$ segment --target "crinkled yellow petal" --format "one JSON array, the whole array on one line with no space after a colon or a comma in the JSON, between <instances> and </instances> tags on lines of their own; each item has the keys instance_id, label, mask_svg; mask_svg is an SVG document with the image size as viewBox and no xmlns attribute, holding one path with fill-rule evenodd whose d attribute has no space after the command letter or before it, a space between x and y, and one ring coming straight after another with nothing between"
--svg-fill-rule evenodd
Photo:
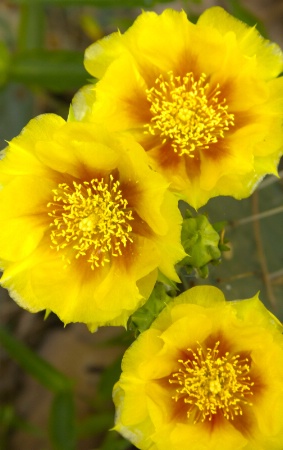
<instances>
[{"instance_id":1,"label":"crinkled yellow petal","mask_svg":"<svg viewBox=\"0 0 283 450\"><path fill-rule=\"evenodd\" d=\"M132 426L145 420L147 415L146 399L145 390L145 386L142 384L138 384L135 386L133 386L131 390L127 393L127 402L129 407L126 410L124 409L121 416L122 421L129 422ZM115 397L118 393L114 391L114 400L115 402ZM119 390L123 389L122 384L119 388Z\"/></svg>"},{"instance_id":2,"label":"crinkled yellow petal","mask_svg":"<svg viewBox=\"0 0 283 450\"><path fill-rule=\"evenodd\" d=\"M169 194L169 198L167 195L168 182L159 174L149 170L149 162L146 154L143 149L131 136L124 135L115 143L121 150L119 161L119 166L122 172L121 181L131 179L135 179L135 187L140 198L140 200L136 206L136 210L140 217L145 220L152 230L159 235L164 235L168 234L170 218L164 210L164 203L166 203L168 209L172 209L172 214L174 214L173 222L181 224L182 218L176 205L176 198ZM140 163L137 165L137 160Z\"/></svg>"},{"instance_id":3,"label":"crinkled yellow petal","mask_svg":"<svg viewBox=\"0 0 283 450\"><path fill-rule=\"evenodd\" d=\"M225 423L219 431L208 433L206 429L201 425L193 426L187 426L184 424L177 424L171 435L171 445L174 450L181 450L185 449L188 442L192 442L191 447L195 450L218 450L221 448L229 450L246 450L248 442L246 438L229 423ZM164 450L169 450L169 447Z\"/></svg>"},{"instance_id":4,"label":"crinkled yellow petal","mask_svg":"<svg viewBox=\"0 0 283 450\"><path fill-rule=\"evenodd\" d=\"M86 85L81 88L76 93L74 97L70 106L68 117L68 121L81 121L91 116L93 105L96 99L96 94L93 85Z\"/></svg>"},{"instance_id":5,"label":"crinkled yellow petal","mask_svg":"<svg viewBox=\"0 0 283 450\"><path fill-rule=\"evenodd\" d=\"M226 302L222 293L216 288L209 286L198 286L187 291L176 298L164 309L148 330L141 334L132 346L125 354L122 365L122 374L114 390L114 399L117 412L115 429L127 438L142 450L217 450L221 448L229 450L281 450L283 431L283 425L281 412L283 403L283 350L282 325L263 305L256 296L250 300ZM243 411L232 419L223 416L219 411L216 418L195 421L186 415L187 403L180 397L176 400L174 386L184 389L184 399L188 398L188 409L194 399L194 395L186 397L185 391L190 386L183 383L179 386L173 383L177 373L185 373L184 368L180 370L179 362L190 360L188 346L193 349L197 345L203 348L208 345L207 340L215 338L224 345L223 351L245 358L248 354L251 362L250 374L254 383L250 384L251 396L244 397L249 403L243 405ZM141 403L141 411L133 413L135 394ZM249 376L240 379L249 385ZM197 367L198 363L187 365L188 369ZM202 376L213 377L212 372ZM196 402L199 398L196 391Z\"/></svg>"},{"instance_id":6,"label":"crinkled yellow petal","mask_svg":"<svg viewBox=\"0 0 283 450\"><path fill-rule=\"evenodd\" d=\"M49 200L49 193L53 186L51 179L35 176L22 175L17 177L12 177L10 182L4 189L0 190L0 199L1 211L0 224L1 228L0 241L2 268L5 266L5 260L10 261L15 261L24 258L34 251L40 242L49 224L49 219L47 215L47 204Z\"/></svg>"},{"instance_id":7,"label":"crinkled yellow petal","mask_svg":"<svg viewBox=\"0 0 283 450\"><path fill-rule=\"evenodd\" d=\"M126 134L112 134L103 127L85 123L66 122L53 115L46 115L30 122L21 135L12 141L0 163L3 168L2 189L0 193L0 222L2 229L0 240L0 261L4 272L0 283L9 290L12 297L23 307L33 312L47 309L56 313L64 323L83 322L92 330L101 325L126 325L130 315L146 301L153 288L160 270L178 281L174 266L185 255L180 239L182 218L178 208L178 199L168 189L168 183L162 176L151 169L146 153L134 139ZM103 233L107 233L108 225L103 222L108 216L100 218L105 226L97 231L96 215L103 214L103 208L114 208L116 201L122 215L126 211L127 228L115 229L117 241L109 234L110 249L103 244ZM94 191L102 197L101 210L93 212L91 200ZM163 262L165 247L171 243L167 263ZM100 193L109 188L110 197ZM22 166L18 172L18 152Z\"/></svg>"},{"instance_id":8,"label":"crinkled yellow petal","mask_svg":"<svg viewBox=\"0 0 283 450\"><path fill-rule=\"evenodd\" d=\"M28 219L24 218L13 218L9 219L7 227L7 221L3 220L0 221L1 233L0 232L1 261L0 266L2 270L12 261L21 260L33 252L40 242L44 234L46 226L46 220L41 216L36 216L36 215ZM11 233L15 237L11 241ZM22 233L18 233L20 229Z\"/></svg>"},{"instance_id":9,"label":"crinkled yellow petal","mask_svg":"<svg viewBox=\"0 0 283 450\"><path fill-rule=\"evenodd\" d=\"M98 173L102 170L110 171L117 166L118 159L116 148L121 146L118 139L113 136L109 138L109 134L104 126L96 127L92 124L80 123L71 122L62 127L55 135L53 141L39 142L36 147L36 155L43 163L54 170L62 173L66 172L78 178L86 176L86 167L89 172Z\"/></svg>"},{"instance_id":10,"label":"crinkled yellow petal","mask_svg":"<svg viewBox=\"0 0 283 450\"><path fill-rule=\"evenodd\" d=\"M23 307L33 312L49 309L56 313L64 323L75 322L85 322L93 329L98 326L108 324L125 326L129 316L144 300L139 291L137 284L139 280L144 278L143 282L151 292L158 274L151 275L151 271L156 267L156 258L154 258L154 248L150 242L142 248L146 251L146 258L140 256L135 267L136 271L126 271L114 264L109 271L92 273L78 263L75 268L71 265L66 265L59 254L53 252L45 241L45 246L41 246L32 255L21 262L9 265L2 276L1 284L10 291L12 297ZM139 266L142 270L138 271Z\"/></svg>"},{"instance_id":11,"label":"crinkled yellow petal","mask_svg":"<svg viewBox=\"0 0 283 450\"><path fill-rule=\"evenodd\" d=\"M85 66L91 75L97 78L101 78L105 73L108 67L113 61L119 55L125 51L123 44L123 37L120 32L116 32L102 39L88 47L85 53Z\"/></svg>"},{"instance_id":12,"label":"crinkled yellow petal","mask_svg":"<svg viewBox=\"0 0 283 450\"><path fill-rule=\"evenodd\" d=\"M156 74L159 71L167 71L179 64L180 59L184 56L186 47L191 44L190 40L191 36L190 31L195 26L188 22L187 17L184 11L178 12L171 9L166 9L160 16L153 12L143 12L136 20L134 24L124 35L124 44L137 61L141 72L151 78L153 76L147 72L150 66ZM162 46L160 39L162 35Z\"/></svg>"},{"instance_id":13,"label":"crinkled yellow petal","mask_svg":"<svg viewBox=\"0 0 283 450\"><path fill-rule=\"evenodd\" d=\"M12 139L4 153L4 157L0 161L0 165L1 169L0 174L0 184L9 180L11 176L26 175L33 175L46 176L47 174L46 168L38 161L33 152L35 145L33 141L33 136L37 135L37 141L44 141L52 139L53 133L62 126L65 122L62 118L54 114L43 114L31 120L22 131L20 135Z\"/></svg>"},{"instance_id":14,"label":"crinkled yellow petal","mask_svg":"<svg viewBox=\"0 0 283 450\"><path fill-rule=\"evenodd\" d=\"M153 12L144 12L136 19L134 27L131 27L123 36L119 33L114 33L93 44L86 50L85 57L85 65L87 70L94 76L100 78L107 72L107 69L112 62L118 58L123 58L125 53L132 53L139 63L141 68L148 64L152 64L162 70L170 70L172 64L176 64L188 42L184 38L184 28L189 30L192 25L187 20L185 12L180 13L168 8L163 14L161 18ZM163 36L162 45L160 47L160 40L159 36ZM166 51L169 47L171 52ZM128 76L125 72L123 76Z\"/></svg>"},{"instance_id":15,"label":"crinkled yellow petal","mask_svg":"<svg viewBox=\"0 0 283 450\"><path fill-rule=\"evenodd\" d=\"M179 213L174 207L175 199L168 193L168 195L165 195L165 200L161 206L161 210L164 215L167 215L168 220L166 234L156 237L160 251L160 264L159 268L168 278L178 282L179 278L174 269L174 265L173 261L179 261L183 259L186 255L182 246L176 244L178 241L179 231L176 225L180 220Z\"/></svg>"},{"instance_id":16,"label":"crinkled yellow petal","mask_svg":"<svg viewBox=\"0 0 283 450\"><path fill-rule=\"evenodd\" d=\"M54 183L50 178L43 179L40 177L32 175L30 176L21 176L10 177L10 182L0 191L1 207L1 214L7 219L20 217L25 218L26 216L41 215L46 214L46 206L50 193L50 189L53 189ZM12 200L13 198L17 198L17 205L13 205Z\"/></svg>"},{"instance_id":17,"label":"crinkled yellow petal","mask_svg":"<svg viewBox=\"0 0 283 450\"><path fill-rule=\"evenodd\" d=\"M192 316L191 318L186 316L175 321L173 323L170 327L159 336L166 344L176 345L176 348L181 349L185 349L195 345L196 341L202 342L205 338L209 336L213 329L211 321L202 311L198 311L199 307L191 311ZM199 327L200 322L203 326Z\"/></svg>"},{"instance_id":18,"label":"crinkled yellow petal","mask_svg":"<svg viewBox=\"0 0 283 450\"><path fill-rule=\"evenodd\" d=\"M137 389L133 388L132 394L134 398L134 403L131 402L132 398L128 400L128 396L125 397L122 385L117 383L114 387L113 394L113 400L116 406L116 417L119 419L114 429L122 434L127 439L135 444L139 448L144 448L146 449L150 447L153 450L151 446L151 441L146 438L150 436L154 430L151 424L148 420L146 404L146 398L144 395L143 386L137 385ZM123 423L127 423L128 419L133 425L131 430L128 428L123 426ZM120 405L125 403L126 401L128 407L124 409L120 408ZM137 400L140 408L137 408ZM125 384L127 387L127 382Z\"/></svg>"},{"instance_id":19,"label":"crinkled yellow petal","mask_svg":"<svg viewBox=\"0 0 283 450\"><path fill-rule=\"evenodd\" d=\"M222 7L213 7L208 9L199 17L197 25L206 28L214 28L224 36L232 32L234 33L241 49L247 57L251 58L256 55L257 66L260 75L265 79L276 77L283 69L283 56L279 46L263 38L255 28L256 27L250 27L229 14Z\"/></svg>"},{"instance_id":20,"label":"crinkled yellow petal","mask_svg":"<svg viewBox=\"0 0 283 450\"><path fill-rule=\"evenodd\" d=\"M148 115L146 102L144 95L147 85L137 66L135 59L128 53L122 57L114 61L109 68L105 75L99 82L99 89L96 89L96 100L92 105L91 114L86 116L84 120L96 120L100 122L106 121L110 130L134 130L143 126L144 120L144 116ZM87 102L91 102L91 97ZM81 103L77 100L76 104Z\"/></svg>"},{"instance_id":21,"label":"crinkled yellow petal","mask_svg":"<svg viewBox=\"0 0 283 450\"><path fill-rule=\"evenodd\" d=\"M253 298L245 300L237 301L233 302L233 309L237 310L237 315L246 323L253 325L258 325L273 331L274 331L277 336L277 331L283 332L283 324L268 310L265 307L259 299L258 294L256 294Z\"/></svg>"},{"instance_id":22,"label":"crinkled yellow petal","mask_svg":"<svg viewBox=\"0 0 283 450\"><path fill-rule=\"evenodd\" d=\"M257 436L258 440L262 443L262 448L267 448L271 450L276 450L281 448L283 438L282 425L282 403L283 399L282 384L275 383L273 392L269 391L264 402L257 407L256 404L254 409L255 415L259 428Z\"/></svg>"},{"instance_id":23,"label":"crinkled yellow petal","mask_svg":"<svg viewBox=\"0 0 283 450\"><path fill-rule=\"evenodd\" d=\"M262 177L268 173L276 174L276 168L282 152L283 131L282 126L282 78L275 79L283 69L283 55L278 46L261 37L255 28L249 27L231 16L218 6L205 11L196 24L192 24L187 18L185 13L168 9L159 15L152 12L143 12L125 34L116 33L93 44L86 52L86 67L92 74L96 74L99 79L92 92L90 87L85 88L75 97L69 119L109 124L110 129L116 131L127 131L135 137L149 155L152 167L163 174L170 183L170 187L195 208L201 207L212 197L220 195L231 195L239 199L251 194ZM208 128L206 135L209 143L193 147L198 140L193 139L182 154L172 145L176 133L176 142L182 142L184 135L178 135L179 119L173 115L171 132L167 135L161 131L156 107L151 102L149 93L157 89L160 77L166 79L171 74L174 84L179 83L178 78L191 74L196 82L203 75L208 83L210 92L218 92L220 105L227 108L227 113L233 117L220 137ZM164 99L170 103L170 97L167 85ZM165 110L160 116L167 118ZM167 123L171 121L169 112ZM200 130L203 125L201 118L200 123Z\"/></svg>"},{"instance_id":24,"label":"crinkled yellow petal","mask_svg":"<svg viewBox=\"0 0 283 450\"><path fill-rule=\"evenodd\" d=\"M215 306L219 307L219 308L225 304L225 298L223 293L217 288L213 286L199 286L195 289L190 289L184 292L178 296L175 300L176 304L192 304L201 306L205 308L210 308ZM173 306L173 302L171 305Z\"/></svg>"}]
</instances>

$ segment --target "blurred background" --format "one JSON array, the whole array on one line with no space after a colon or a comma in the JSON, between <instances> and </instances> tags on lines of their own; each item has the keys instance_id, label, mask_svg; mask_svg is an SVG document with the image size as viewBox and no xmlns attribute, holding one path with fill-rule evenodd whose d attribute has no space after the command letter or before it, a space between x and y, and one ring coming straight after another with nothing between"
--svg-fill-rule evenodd
<instances>
[{"instance_id":1,"label":"blurred background","mask_svg":"<svg viewBox=\"0 0 283 450\"><path fill-rule=\"evenodd\" d=\"M8 296L5 290L0 291L0 450L122 450L135 448L113 431L108 431L113 425L114 410L111 399L112 386L119 377L121 356L134 337L120 328L104 328L92 334L82 324L72 324L65 327L53 313L44 321L44 314L31 314L19 308ZM193 22L206 7L218 5L250 25L256 25L262 34L283 47L283 0L185 0L181 1L129 0L0 0L0 149L4 149L7 141L17 135L30 119L39 114L51 112L67 117L69 105L75 92L90 79L83 66L84 49L94 41L116 30L125 31L143 9L161 12L164 8L184 9ZM260 299L283 321L283 186L281 178L267 177L251 197L240 202L229 198L215 198L203 210L213 222L226 220L225 234L231 249L223 254L223 264L211 267L208 279L203 280L193 275L187 278L188 287L198 284L211 283L222 289L228 299L249 298L260 290Z\"/></svg>"}]
</instances>

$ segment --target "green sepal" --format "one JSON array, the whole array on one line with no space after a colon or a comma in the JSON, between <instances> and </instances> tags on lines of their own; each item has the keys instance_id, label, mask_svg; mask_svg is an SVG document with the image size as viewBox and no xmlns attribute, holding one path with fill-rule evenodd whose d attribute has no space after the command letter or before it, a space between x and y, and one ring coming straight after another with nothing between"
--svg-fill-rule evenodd
<instances>
[{"instance_id":1,"label":"green sepal","mask_svg":"<svg viewBox=\"0 0 283 450\"><path fill-rule=\"evenodd\" d=\"M45 320L48 318L52 311L50 309L46 309L44 317L44 321Z\"/></svg>"},{"instance_id":2,"label":"green sepal","mask_svg":"<svg viewBox=\"0 0 283 450\"><path fill-rule=\"evenodd\" d=\"M221 261L221 252L229 249L226 245L224 239L224 230L225 222L219 222L211 225L206 215L201 214L195 217L187 210L183 221L181 237L183 247L187 254L187 255L178 265L178 267L184 267L189 274L195 270L200 277L207 278L209 273L208 267L208 263L217 264Z\"/></svg>"},{"instance_id":3,"label":"green sepal","mask_svg":"<svg viewBox=\"0 0 283 450\"><path fill-rule=\"evenodd\" d=\"M171 297L167 293L165 285L161 282L157 282L149 298L145 304L130 316L127 326L128 330L134 331L136 337L140 333L148 329L152 323L157 317L167 304L171 301Z\"/></svg>"},{"instance_id":4,"label":"green sepal","mask_svg":"<svg viewBox=\"0 0 283 450\"><path fill-rule=\"evenodd\" d=\"M157 281L162 282L165 287L166 292L171 294L169 295L171 296L176 296L178 291L177 283L172 280L162 273L163 272L158 271L158 274Z\"/></svg>"}]
</instances>

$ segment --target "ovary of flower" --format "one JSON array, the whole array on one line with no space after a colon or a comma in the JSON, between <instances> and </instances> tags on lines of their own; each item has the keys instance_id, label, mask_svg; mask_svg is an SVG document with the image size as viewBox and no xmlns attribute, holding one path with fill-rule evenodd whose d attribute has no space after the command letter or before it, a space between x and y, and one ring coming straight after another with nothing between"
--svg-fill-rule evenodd
<instances>
[{"instance_id":1,"label":"ovary of flower","mask_svg":"<svg viewBox=\"0 0 283 450\"><path fill-rule=\"evenodd\" d=\"M93 269L110 262L111 257L121 256L126 245L133 242L130 222L134 220L131 209L129 209L127 200L123 198L122 192L119 188L120 182L110 175L108 183L103 179L94 179L80 183L73 181L73 186L63 183L59 184L57 189L53 190L53 202L48 203L47 207L53 207L49 215L54 220L50 225L52 229L51 234L51 247L59 251L70 245L75 251L75 258L85 256Z\"/></svg>"},{"instance_id":2,"label":"ovary of flower","mask_svg":"<svg viewBox=\"0 0 283 450\"><path fill-rule=\"evenodd\" d=\"M174 373L169 381L172 384L176 384L180 386L176 388L176 394L172 397L176 401L183 399L184 403L190 405L187 414L189 418L193 412L195 415L194 423L207 420L211 421L213 416L221 412L227 420L234 420L235 416L243 415L242 405L253 405L246 400L246 396L253 395L252 388L254 384L248 375L250 367L248 358L241 358L240 355L231 355L228 351L220 357L218 348L220 343L218 340L213 349L207 348L205 352L200 344L195 352L188 348L188 352L192 354L192 358L185 361L178 360L181 366L178 372Z\"/></svg>"},{"instance_id":3,"label":"ovary of flower","mask_svg":"<svg viewBox=\"0 0 283 450\"><path fill-rule=\"evenodd\" d=\"M165 77L161 74L155 81L155 86L146 90L147 98L150 104L150 109L152 116L150 123L145 125L146 131L153 135L160 135L163 144L170 140L174 152L181 156L185 154L193 158L195 149L208 149L210 144L217 143L219 139L224 137L224 132L229 130L234 124L234 114L228 112L228 106L225 98L220 98L221 92L218 85L212 90L206 76L204 73L196 81L192 72L188 73L184 77L174 75L170 70Z\"/></svg>"}]
</instances>

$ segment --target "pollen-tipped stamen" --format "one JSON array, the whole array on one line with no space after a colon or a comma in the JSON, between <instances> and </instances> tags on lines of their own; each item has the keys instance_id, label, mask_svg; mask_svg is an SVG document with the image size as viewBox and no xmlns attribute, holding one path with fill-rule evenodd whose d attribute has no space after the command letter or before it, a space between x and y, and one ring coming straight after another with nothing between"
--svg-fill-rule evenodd
<instances>
[{"instance_id":1,"label":"pollen-tipped stamen","mask_svg":"<svg viewBox=\"0 0 283 450\"><path fill-rule=\"evenodd\" d=\"M228 111L228 106L225 98L221 97L221 92L219 84L212 88L204 72L197 80L191 71L184 76L175 76L171 70L167 74L159 76L156 80L154 86L146 90L147 99L150 105L151 118L150 123L145 125L145 132L155 136L160 136L162 145L169 141L174 152L181 156L186 155L193 158L196 150L209 149L210 145L218 142L230 128L234 126L234 114Z\"/></svg>"},{"instance_id":2,"label":"pollen-tipped stamen","mask_svg":"<svg viewBox=\"0 0 283 450\"><path fill-rule=\"evenodd\" d=\"M234 355L227 352L221 356L219 354L219 347L220 343L218 340L213 349L209 348L204 349L200 344L195 351L188 349L188 353L192 356L186 360L178 360L180 367L178 371L172 374L169 380L171 384L177 385L173 398L176 402L182 401L188 406L187 413L188 419L193 415L194 419L194 423L203 422L207 420L211 421L213 417L218 414L222 414L227 420L234 420L235 417L243 414L243 405L252 405L247 398L253 394L253 383L249 374L250 370L250 362L247 357L243 357L239 354Z\"/></svg>"},{"instance_id":3,"label":"pollen-tipped stamen","mask_svg":"<svg viewBox=\"0 0 283 450\"><path fill-rule=\"evenodd\" d=\"M79 183L74 180L72 184L60 183L57 188L53 190L53 201L47 205L51 210L48 215L54 219L50 225L52 229L50 235L52 248L61 251L71 246L75 254L75 258L86 257L92 268L103 266L110 261L111 257L121 256L126 245L133 242L131 221L134 220L132 210L128 208L128 203L122 194L119 180L115 181L111 174L109 180L99 179L92 179L90 182L86 181Z\"/></svg>"}]
</instances>

